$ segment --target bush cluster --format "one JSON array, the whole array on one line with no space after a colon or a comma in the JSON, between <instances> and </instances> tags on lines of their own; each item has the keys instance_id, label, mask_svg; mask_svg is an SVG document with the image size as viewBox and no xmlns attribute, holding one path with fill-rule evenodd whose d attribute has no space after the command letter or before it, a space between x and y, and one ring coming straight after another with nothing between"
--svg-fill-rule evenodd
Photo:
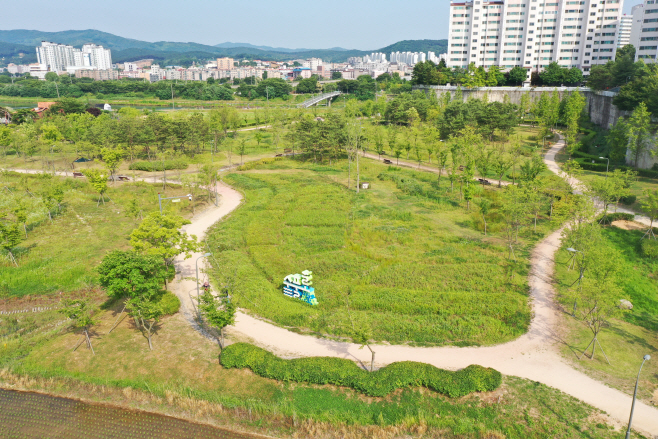
<instances>
[{"instance_id":1,"label":"bush cluster","mask_svg":"<svg viewBox=\"0 0 658 439\"><path fill-rule=\"evenodd\" d=\"M360 368L351 360L327 357L315 357L286 360L280 358L265 350L247 343L236 343L225 348L221 355L221 365L227 368L248 368L260 376L282 381L305 382L317 384L331 384L350 387L369 396L383 397L399 388L423 386L451 397L460 397L474 392L495 390L502 382L502 374L496 370L476 365L471 365L457 372L448 371L423 363L407 361L393 363L374 372L368 372Z\"/></svg>"},{"instance_id":2,"label":"bush cluster","mask_svg":"<svg viewBox=\"0 0 658 439\"><path fill-rule=\"evenodd\" d=\"M184 169L188 168L188 163L183 160L168 160L164 161L152 161L154 162L145 161L133 162L128 169L132 170L147 171L147 172L154 171L161 171L165 170Z\"/></svg>"},{"instance_id":3,"label":"bush cluster","mask_svg":"<svg viewBox=\"0 0 658 439\"><path fill-rule=\"evenodd\" d=\"M588 154L581 153L578 155L587 155L587 158L580 157L573 159L580 165L582 169L599 172L606 172L607 165L606 161L590 155ZM649 178L658 178L658 171L650 169L634 169L636 168L620 165L614 165L611 163L608 171L611 172L615 169L619 169L623 171L628 170L633 170L637 171L639 176ZM593 159L597 163L592 163ZM579 157L575 153L574 156Z\"/></svg>"},{"instance_id":4,"label":"bush cluster","mask_svg":"<svg viewBox=\"0 0 658 439\"><path fill-rule=\"evenodd\" d=\"M181 304L179 298L174 294L168 291L166 291L161 297L158 304L162 307L164 315L172 315L178 312Z\"/></svg>"},{"instance_id":5,"label":"bush cluster","mask_svg":"<svg viewBox=\"0 0 658 439\"><path fill-rule=\"evenodd\" d=\"M245 163L236 168L239 171L246 171L254 169L262 165L267 165L272 164L276 161L282 160L284 157L273 157L269 158L265 158L258 160Z\"/></svg>"},{"instance_id":6,"label":"bush cluster","mask_svg":"<svg viewBox=\"0 0 658 439\"><path fill-rule=\"evenodd\" d=\"M627 205L631 205L635 203L637 199L637 196L635 195L628 195L630 196L621 197L620 200L621 203Z\"/></svg>"},{"instance_id":7,"label":"bush cluster","mask_svg":"<svg viewBox=\"0 0 658 439\"><path fill-rule=\"evenodd\" d=\"M642 254L646 257L654 259L658 257L658 240L653 239L649 238L650 239L643 239L641 242L641 246Z\"/></svg>"},{"instance_id":8,"label":"bush cluster","mask_svg":"<svg viewBox=\"0 0 658 439\"><path fill-rule=\"evenodd\" d=\"M618 221L634 221L636 215L632 214L619 212L614 212L616 213L608 213L607 216L607 220L611 222ZM599 221L599 223L603 216L601 216L598 221Z\"/></svg>"}]
</instances>

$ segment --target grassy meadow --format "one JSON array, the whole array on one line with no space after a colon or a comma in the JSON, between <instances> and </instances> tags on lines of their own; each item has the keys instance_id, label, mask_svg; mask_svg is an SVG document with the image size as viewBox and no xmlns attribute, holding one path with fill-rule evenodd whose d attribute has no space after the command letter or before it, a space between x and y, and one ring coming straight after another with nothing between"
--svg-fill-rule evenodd
<instances>
[{"instance_id":1,"label":"grassy meadow","mask_svg":"<svg viewBox=\"0 0 658 439\"><path fill-rule=\"evenodd\" d=\"M232 284L237 304L252 313L302 332L348 337L354 325L370 327L375 340L426 345L484 345L508 341L524 333L530 321L527 279L529 250L551 227L541 215L536 233L530 226L531 219L521 230L517 264L509 263L500 218L493 213L489 219L489 236L483 236L481 218L473 201L470 212L459 198L458 184L452 193L446 178L438 189L436 175L386 166L376 161L361 159L361 181L371 182L371 188L358 194L347 190L347 162L341 161L335 166L316 165L299 159L284 159L243 167L252 171L227 174L223 180L245 193L245 204L224 221L214 226L207 239L208 250L213 252L211 273L215 282ZM315 293L320 305L314 307L284 296L281 290L284 276L313 270ZM478 195L497 200L499 188L477 186ZM354 164L351 176L354 185Z\"/></svg>"},{"instance_id":2,"label":"grassy meadow","mask_svg":"<svg viewBox=\"0 0 658 439\"><path fill-rule=\"evenodd\" d=\"M127 209L132 200L136 202L143 215L158 209L158 192L168 196L186 195L188 190L171 184L164 191L161 184L156 185L142 182L110 182L105 196L106 202L97 207L98 193L93 190L84 178L67 178L4 172L0 177L0 211L10 216L13 208L23 202L29 212L26 225L27 236L14 251L19 267L11 263L6 252L0 249L0 299L15 298L90 289L95 286L97 277L94 269L109 250L130 248L129 235L139 224L140 218L128 216ZM42 191L54 185L61 187L64 195L60 210L51 209L52 222L41 198ZM188 217L192 215L192 204L185 197L181 203L163 203L164 208ZM206 200L199 195L195 200L195 209L202 209Z\"/></svg>"},{"instance_id":3,"label":"grassy meadow","mask_svg":"<svg viewBox=\"0 0 658 439\"><path fill-rule=\"evenodd\" d=\"M579 369L591 374L596 378L628 393L632 394L638 369L644 355L649 354L653 358L658 358L658 261L649 259L643 256L640 249L640 240L644 232L639 230L626 230L613 226L606 226L603 230L604 244L621 252L623 258L619 260L620 272L618 283L624 294L633 305L633 309L624 313L623 318L612 320L610 327L602 329L599 339L611 363L607 363L598 347L593 360L586 356L581 360L577 360L592 339L592 333L582 322L571 317L573 302L563 297L559 299L564 309L563 324L567 330L562 350L565 356ZM638 391L639 398L658 404L658 363L654 361L647 361L644 366ZM569 253L563 249L556 254L556 278L559 291L565 292L578 276L576 270L568 270L567 263L569 259Z\"/></svg>"}]
</instances>

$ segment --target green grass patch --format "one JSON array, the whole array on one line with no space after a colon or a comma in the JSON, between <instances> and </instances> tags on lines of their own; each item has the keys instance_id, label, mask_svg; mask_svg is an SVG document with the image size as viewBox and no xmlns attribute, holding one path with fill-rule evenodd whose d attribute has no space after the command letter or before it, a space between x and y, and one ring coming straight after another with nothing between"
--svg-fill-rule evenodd
<instances>
[{"instance_id":1,"label":"green grass patch","mask_svg":"<svg viewBox=\"0 0 658 439\"><path fill-rule=\"evenodd\" d=\"M244 192L246 204L210 231L207 240L209 251L214 252L212 274L217 282L231 281L239 306L282 325L316 333L349 336L351 329L351 318L372 326L374 339L400 343L473 345L497 343L515 338L525 332L530 319L526 278L528 267L525 261L513 266L507 262L505 245L499 233L485 237L478 229L479 214L465 210L465 203L459 201L458 187L451 193L444 179L442 188L436 188L436 175L408 170L395 171L406 183L398 190L398 181L376 178L388 168L374 161L362 160L360 181L370 181L372 188L357 195L346 190L347 166L345 161L329 166L286 159L262 166L253 172L228 174L224 180ZM281 289L283 277L308 269L314 272L314 286L320 306L312 307L283 295ZM529 228L522 228L518 257L527 262L529 247L547 231L541 220L537 234ZM413 182L413 191L406 189L407 182ZM496 188L486 188L484 192L496 192ZM516 274L511 280L510 269Z\"/></svg>"}]
</instances>

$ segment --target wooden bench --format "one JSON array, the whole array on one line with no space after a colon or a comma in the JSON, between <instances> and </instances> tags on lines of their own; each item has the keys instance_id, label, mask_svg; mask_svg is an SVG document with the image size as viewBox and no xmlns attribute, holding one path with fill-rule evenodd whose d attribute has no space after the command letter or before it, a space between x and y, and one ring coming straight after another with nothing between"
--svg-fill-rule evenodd
<instances>
[{"instance_id":1,"label":"wooden bench","mask_svg":"<svg viewBox=\"0 0 658 439\"><path fill-rule=\"evenodd\" d=\"M282 154L276 154L275 157L281 157L284 155Z\"/></svg>"},{"instance_id":2,"label":"wooden bench","mask_svg":"<svg viewBox=\"0 0 658 439\"><path fill-rule=\"evenodd\" d=\"M80 172L73 172L73 176L74 178L79 177L84 177L84 174Z\"/></svg>"},{"instance_id":3,"label":"wooden bench","mask_svg":"<svg viewBox=\"0 0 658 439\"><path fill-rule=\"evenodd\" d=\"M118 179L121 181L130 181L130 178L126 176L118 176Z\"/></svg>"},{"instance_id":4,"label":"wooden bench","mask_svg":"<svg viewBox=\"0 0 658 439\"><path fill-rule=\"evenodd\" d=\"M384 159L383 162L385 164L391 164L391 165L393 164L391 160L387 159Z\"/></svg>"},{"instance_id":5,"label":"wooden bench","mask_svg":"<svg viewBox=\"0 0 658 439\"><path fill-rule=\"evenodd\" d=\"M488 180L480 178L478 178L478 180L481 184L486 185L491 185L491 181L490 183Z\"/></svg>"},{"instance_id":6,"label":"wooden bench","mask_svg":"<svg viewBox=\"0 0 658 439\"><path fill-rule=\"evenodd\" d=\"M284 148L284 152L285 154L289 153L292 153L292 149L288 148L286 148L285 150Z\"/></svg>"}]
</instances>

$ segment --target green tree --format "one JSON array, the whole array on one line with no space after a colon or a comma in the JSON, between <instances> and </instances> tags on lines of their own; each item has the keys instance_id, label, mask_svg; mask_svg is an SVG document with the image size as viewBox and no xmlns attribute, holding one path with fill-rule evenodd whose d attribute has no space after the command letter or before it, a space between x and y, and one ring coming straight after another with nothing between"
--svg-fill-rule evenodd
<instances>
[{"instance_id":1,"label":"green tree","mask_svg":"<svg viewBox=\"0 0 658 439\"><path fill-rule=\"evenodd\" d=\"M23 225L25 235L26 240L27 238L27 231L26 224L28 216L27 208L25 204L21 201L16 204L12 211L18 223Z\"/></svg>"},{"instance_id":2,"label":"green tree","mask_svg":"<svg viewBox=\"0 0 658 439\"><path fill-rule=\"evenodd\" d=\"M230 300L228 288L218 296L214 296L209 290L204 291L200 298L199 308L208 325L219 331L221 342L219 339L221 349L225 346L224 337L224 330L226 326L233 325L235 322L236 305Z\"/></svg>"},{"instance_id":3,"label":"green tree","mask_svg":"<svg viewBox=\"0 0 658 439\"><path fill-rule=\"evenodd\" d=\"M114 250L106 255L97 269L99 276L100 285L104 287L109 297L114 300L152 295L153 291L161 290L166 278L166 269L161 260L156 256L144 255L131 251L124 251Z\"/></svg>"},{"instance_id":4,"label":"green tree","mask_svg":"<svg viewBox=\"0 0 658 439\"><path fill-rule=\"evenodd\" d=\"M87 178L92 187L99 193L99 198L97 204L97 208L102 201L105 205L104 194L107 190L108 186L107 179L107 175L99 170L95 169L88 169L82 172Z\"/></svg>"},{"instance_id":5,"label":"green tree","mask_svg":"<svg viewBox=\"0 0 658 439\"><path fill-rule=\"evenodd\" d=\"M528 75L527 70L519 66L514 66L508 73L507 82L511 85L520 85L526 81Z\"/></svg>"},{"instance_id":6,"label":"green tree","mask_svg":"<svg viewBox=\"0 0 658 439\"><path fill-rule=\"evenodd\" d=\"M22 241L22 234L20 231L18 223L8 224L0 222L0 247L7 252L7 255L10 261L14 263L18 268L18 265L13 253L14 248Z\"/></svg>"},{"instance_id":7,"label":"green tree","mask_svg":"<svg viewBox=\"0 0 658 439\"><path fill-rule=\"evenodd\" d=\"M635 167L639 167L639 162L641 154L647 150L655 155L656 149L651 147L650 138L650 134L651 115L648 111L645 103L641 102L632 113L627 122L628 148L632 153L634 158L633 163Z\"/></svg>"},{"instance_id":8,"label":"green tree","mask_svg":"<svg viewBox=\"0 0 658 439\"><path fill-rule=\"evenodd\" d=\"M62 301L59 311L61 313L72 321L72 325L74 328L82 330L89 348L92 352L92 354L95 354L89 335L89 329L97 323L93 316L95 312L94 308L87 300L81 299L66 299Z\"/></svg>"},{"instance_id":9,"label":"green tree","mask_svg":"<svg viewBox=\"0 0 658 439\"><path fill-rule=\"evenodd\" d=\"M487 236L487 220L486 218L492 209L492 203L489 199L482 197L477 203L480 213L482 216L484 227L484 235Z\"/></svg>"},{"instance_id":10,"label":"green tree","mask_svg":"<svg viewBox=\"0 0 658 439\"><path fill-rule=\"evenodd\" d=\"M135 297L128 300L126 304L126 308L135 321L137 327L141 329L148 341L149 349L153 351L152 338L156 325L159 321L160 317L165 313L160 302L163 292L161 289L159 292L149 292L152 294Z\"/></svg>"},{"instance_id":11,"label":"green tree","mask_svg":"<svg viewBox=\"0 0 658 439\"><path fill-rule=\"evenodd\" d=\"M558 63L554 61L549 64L540 75L541 80L543 85L548 86L558 86L564 84L565 80L566 69L562 68Z\"/></svg>"},{"instance_id":12,"label":"green tree","mask_svg":"<svg viewBox=\"0 0 658 439\"><path fill-rule=\"evenodd\" d=\"M117 149L102 148L101 153L107 169L110 174L111 181L114 181L115 179L114 175L120 164L123 158L123 152Z\"/></svg>"},{"instance_id":13,"label":"green tree","mask_svg":"<svg viewBox=\"0 0 658 439\"><path fill-rule=\"evenodd\" d=\"M191 258L193 252L197 250L199 246L195 235L189 235L179 229L184 225L191 222L177 215L169 214L163 214L159 212L153 212L146 216L137 229L133 230L130 236L130 242L136 252L147 255L157 256L163 259L166 266L172 265L174 258L180 254L185 254L185 259Z\"/></svg>"},{"instance_id":14,"label":"green tree","mask_svg":"<svg viewBox=\"0 0 658 439\"><path fill-rule=\"evenodd\" d=\"M653 223L658 216L658 188L652 191L649 189L645 189L644 196L641 200L641 206L644 212L646 213L650 220L649 230L644 234L643 239L648 236L650 236L657 239L653 231Z\"/></svg>"}]
</instances>

